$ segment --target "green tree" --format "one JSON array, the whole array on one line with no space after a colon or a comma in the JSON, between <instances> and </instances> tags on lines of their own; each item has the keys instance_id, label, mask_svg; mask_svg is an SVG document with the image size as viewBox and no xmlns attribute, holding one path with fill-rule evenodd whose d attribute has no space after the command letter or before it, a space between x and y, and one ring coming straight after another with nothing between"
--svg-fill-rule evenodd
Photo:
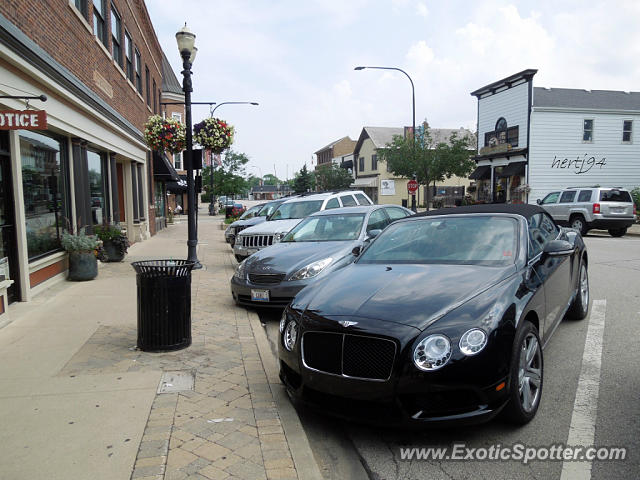
<instances>
[{"instance_id":1,"label":"green tree","mask_svg":"<svg viewBox=\"0 0 640 480\"><path fill-rule=\"evenodd\" d=\"M469 174L476 165L471 158L472 152L472 140L469 136L459 137L457 132L453 132L447 142L436 142L432 135L428 126L425 121L424 128L417 129L415 140L411 137L394 136L393 140L384 147L376 150L380 159L386 162L390 172L400 177L415 178L419 184L427 186L436 182L441 182L453 176L463 177Z\"/></svg>"},{"instance_id":2,"label":"green tree","mask_svg":"<svg viewBox=\"0 0 640 480\"><path fill-rule=\"evenodd\" d=\"M211 189L211 174L213 169L213 195L217 196L224 195L239 195L244 193L248 190L248 186L247 182L244 178L245 173L245 167L250 159L243 153L228 150L223 159L221 166L205 167L203 170L203 189L206 194L202 196L204 201L210 201Z\"/></svg>"},{"instance_id":3,"label":"green tree","mask_svg":"<svg viewBox=\"0 0 640 480\"><path fill-rule=\"evenodd\" d=\"M263 181L265 185L276 185L284 183L284 182L274 175L270 174L267 174L263 176Z\"/></svg>"},{"instance_id":4,"label":"green tree","mask_svg":"<svg viewBox=\"0 0 640 480\"><path fill-rule=\"evenodd\" d=\"M315 172L316 188L321 191L339 190L348 188L353 182L353 178L347 169L345 169L336 164L326 164L318 167Z\"/></svg>"},{"instance_id":5,"label":"green tree","mask_svg":"<svg viewBox=\"0 0 640 480\"><path fill-rule=\"evenodd\" d=\"M308 191L312 191L314 186L314 181L312 174L307 170L306 163L299 172L297 172L294 180L293 187L295 193L303 193Z\"/></svg>"}]
</instances>

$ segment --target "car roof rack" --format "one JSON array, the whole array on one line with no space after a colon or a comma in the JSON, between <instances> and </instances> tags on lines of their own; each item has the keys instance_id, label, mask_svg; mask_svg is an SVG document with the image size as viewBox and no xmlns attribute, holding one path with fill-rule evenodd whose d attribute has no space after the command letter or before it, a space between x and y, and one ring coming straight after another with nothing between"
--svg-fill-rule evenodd
<instances>
[{"instance_id":1,"label":"car roof rack","mask_svg":"<svg viewBox=\"0 0 640 480\"><path fill-rule=\"evenodd\" d=\"M571 189L588 188L600 188L600 185L592 185L588 186L576 186L566 187L566 189Z\"/></svg>"}]
</instances>

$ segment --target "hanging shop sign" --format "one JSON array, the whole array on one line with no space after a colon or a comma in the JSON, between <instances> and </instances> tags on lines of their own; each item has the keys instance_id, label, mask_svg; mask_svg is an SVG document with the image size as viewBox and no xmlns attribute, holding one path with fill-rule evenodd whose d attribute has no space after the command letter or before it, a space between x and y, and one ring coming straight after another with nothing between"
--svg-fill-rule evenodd
<instances>
[{"instance_id":1,"label":"hanging shop sign","mask_svg":"<svg viewBox=\"0 0 640 480\"><path fill-rule=\"evenodd\" d=\"M15 130L19 129L32 130L40 130L47 129L47 118L46 111L42 110L6 110L4 111L0 111L0 130Z\"/></svg>"}]
</instances>

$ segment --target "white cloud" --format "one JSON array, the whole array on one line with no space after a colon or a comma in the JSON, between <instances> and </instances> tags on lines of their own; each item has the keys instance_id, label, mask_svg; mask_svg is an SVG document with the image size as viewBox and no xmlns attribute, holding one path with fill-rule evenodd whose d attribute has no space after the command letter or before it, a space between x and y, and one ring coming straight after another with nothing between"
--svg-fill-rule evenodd
<instances>
[{"instance_id":1,"label":"white cloud","mask_svg":"<svg viewBox=\"0 0 640 480\"><path fill-rule=\"evenodd\" d=\"M417 13L418 15L423 17L427 17L429 13L429 11L426 5L426 4L420 2L420 3L417 4Z\"/></svg>"}]
</instances>

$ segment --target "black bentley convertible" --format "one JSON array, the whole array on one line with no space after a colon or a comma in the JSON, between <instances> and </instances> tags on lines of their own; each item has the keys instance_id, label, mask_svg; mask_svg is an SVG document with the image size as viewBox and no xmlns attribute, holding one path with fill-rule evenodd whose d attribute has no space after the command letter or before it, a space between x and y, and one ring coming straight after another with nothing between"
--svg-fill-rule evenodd
<instances>
[{"instance_id":1,"label":"black bentley convertible","mask_svg":"<svg viewBox=\"0 0 640 480\"><path fill-rule=\"evenodd\" d=\"M579 233L558 227L544 209L534 205L485 205L433 211L400 220L389 226L362 252L354 249L357 261L299 293L281 315L279 348L280 376L292 398L339 416L378 423L433 425L483 422L502 412L515 423L523 424L535 417L541 398L543 383L543 349L562 318L585 319L589 302L586 248Z\"/></svg>"}]
</instances>

